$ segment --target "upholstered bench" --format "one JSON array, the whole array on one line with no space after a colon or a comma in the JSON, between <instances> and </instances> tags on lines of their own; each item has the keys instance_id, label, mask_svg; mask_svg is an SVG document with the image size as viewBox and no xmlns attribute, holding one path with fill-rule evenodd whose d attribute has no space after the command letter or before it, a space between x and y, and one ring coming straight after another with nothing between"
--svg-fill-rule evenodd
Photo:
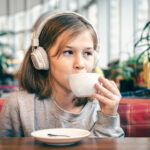
<instances>
[{"instance_id":1,"label":"upholstered bench","mask_svg":"<svg viewBox=\"0 0 150 150\"><path fill-rule=\"evenodd\" d=\"M122 99L119 106L118 111L118 112L120 115L121 125L125 133L125 136L128 137L150 137L150 99Z\"/></svg>"},{"instance_id":2,"label":"upholstered bench","mask_svg":"<svg viewBox=\"0 0 150 150\"><path fill-rule=\"evenodd\" d=\"M1 112L3 105L6 100L7 99L4 99L0 98L0 112Z\"/></svg>"}]
</instances>

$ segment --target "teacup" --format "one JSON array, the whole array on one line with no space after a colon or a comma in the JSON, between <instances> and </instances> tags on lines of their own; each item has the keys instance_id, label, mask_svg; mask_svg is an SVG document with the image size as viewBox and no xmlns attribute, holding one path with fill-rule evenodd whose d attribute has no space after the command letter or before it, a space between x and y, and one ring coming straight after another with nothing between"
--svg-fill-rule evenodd
<instances>
[{"instance_id":1,"label":"teacup","mask_svg":"<svg viewBox=\"0 0 150 150\"><path fill-rule=\"evenodd\" d=\"M100 74L96 73L77 73L75 74L71 74L69 77L69 83L73 93L76 95L74 96L81 97L88 97L92 96L92 93L96 92L96 90L94 86L95 83L97 83L101 84L100 83L98 80L98 79L100 76Z\"/></svg>"}]
</instances>

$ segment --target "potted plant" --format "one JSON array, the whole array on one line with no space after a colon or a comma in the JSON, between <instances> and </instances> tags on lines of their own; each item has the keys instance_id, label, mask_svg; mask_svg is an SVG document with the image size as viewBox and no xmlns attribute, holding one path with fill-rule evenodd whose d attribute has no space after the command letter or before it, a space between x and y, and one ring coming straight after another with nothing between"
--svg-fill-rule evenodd
<instances>
[{"instance_id":1,"label":"potted plant","mask_svg":"<svg viewBox=\"0 0 150 150\"><path fill-rule=\"evenodd\" d=\"M143 65L142 71L139 74L139 78L140 78L140 74L142 74L141 76L143 76L143 83L144 81L148 89L149 88L150 90L150 21L148 21L142 30L141 35L139 39L135 44L134 46L135 50L135 52L136 54L139 49L141 51L142 50L139 55L136 62L136 64L138 67L140 63L141 64ZM136 68L138 68L137 66Z\"/></svg>"},{"instance_id":2,"label":"potted plant","mask_svg":"<svg viewBox=\"0 0 150 150\"><path fill-rule=\"evenodd\" d=\"M116 62L111 63L107 66L109 66L109 76L108 78L115 81L118 86L118 88L119 88L121 92L131 91L134 90L134 76L135 74L134 69L133 67L129 65L129 63L125 61L126 62L121 62L118 60L114 61Z\"/></svg>"}]
</instances>

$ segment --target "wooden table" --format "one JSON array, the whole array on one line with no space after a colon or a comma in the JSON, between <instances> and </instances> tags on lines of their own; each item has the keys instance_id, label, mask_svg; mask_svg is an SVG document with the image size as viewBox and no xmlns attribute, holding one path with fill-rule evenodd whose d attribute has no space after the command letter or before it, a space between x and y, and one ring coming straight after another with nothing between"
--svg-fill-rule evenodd
<instances>
[{"instance_id":1,"label":"wooden table","mask_svg":"<svg viewBox=\"0 0 150 150\"><path fill-rule=\"evenodd\" d=\"M61 149L70 150L150 150L150 138L87 138L80 142L70 146L52 146L41 143L39 143L32 138L0 138L0 150L57 150L55 149L63 150Z\"/></svg>"}]
</instances>

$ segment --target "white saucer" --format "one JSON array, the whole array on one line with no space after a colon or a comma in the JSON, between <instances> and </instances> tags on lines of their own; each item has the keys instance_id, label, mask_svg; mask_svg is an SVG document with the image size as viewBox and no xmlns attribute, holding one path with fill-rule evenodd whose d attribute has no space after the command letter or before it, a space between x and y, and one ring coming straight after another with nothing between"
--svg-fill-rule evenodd
<instances>
[{"instance_id":1,"label":"white saucer","mask_svg":"<svg viewBox=\"0 0 150 150\"><path fill-rule=\"evenodd\" d=\"M69 145L80 141L86 137L89 136L90 132L87 130L80 129L74 128L55 128L51 129L47 129L35 131L31 133L31 137L32 136L39 141L52 145ZM51 134L60 135L60 136L50 136L47 134ZM66 136L61 136L62 135L68 135Z\"/></svg>"}]
</instances>

